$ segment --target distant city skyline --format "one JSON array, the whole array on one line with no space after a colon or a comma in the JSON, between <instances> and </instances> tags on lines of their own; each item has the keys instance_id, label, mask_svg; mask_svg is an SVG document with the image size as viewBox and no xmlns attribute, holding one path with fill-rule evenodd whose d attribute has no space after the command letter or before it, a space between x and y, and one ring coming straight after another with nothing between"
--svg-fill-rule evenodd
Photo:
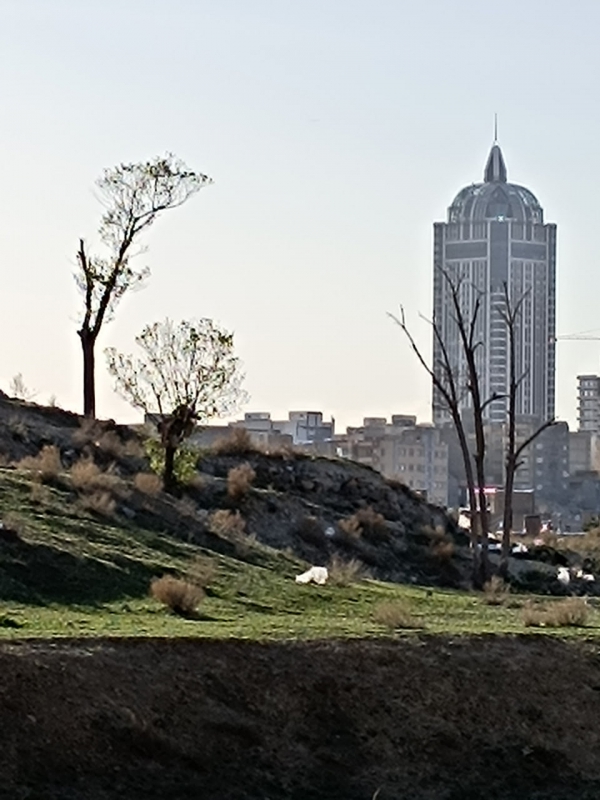
<instances>
[{"instance_id":1,"label":"distant city skyline","mask_svg":"<svg viewBox=\"0 0 600 800\"><path fill-rule=\"evenodd\" d=\"M72 277L78 240L82 235L95 247L101 207L94 195L94 182L105 167L171 152L216 181L188 204L159 220L144 241L149 250L137 258L153 270L145 290L125 298L98 343L98 414L126 421L139 418L114 392L100 352L108 345L131 353L134 337L149 321L208 316L234 332L251 400L243 410L270 410L277 418L291 409L317 408L343 428L365 417L409 413L430 420L430 385L399 332L385 315L403 303L421 346L430 353L430 330L418 315L432 316L431 221L443 219L457 188L477 178L492 143L494 112L510 175L535 191L549 220L557 221L557 333L566 334L599 328L595 299L600 293L597 247L598 112L592 102L600 61L596 40L600 5L582 0L574 8L558 2L504 0L502 10L471 0L399 3L394 0L306 0L294 3L265 0L178 0L163 4L133 0L6 0L0 7L0 80L4 120L0 130L0 287L0 388L7 391L12 377L19 372L43 403L53 394L64 407L81 410L81 356L76 332L80 301ZM600 342L561 341L557 346L557 416L576 426L577 376L600 372ZM511 74L517 63L532 80L526 92ZM495 68L498 52L507 68Z\"/></svg>"}]
</instances>

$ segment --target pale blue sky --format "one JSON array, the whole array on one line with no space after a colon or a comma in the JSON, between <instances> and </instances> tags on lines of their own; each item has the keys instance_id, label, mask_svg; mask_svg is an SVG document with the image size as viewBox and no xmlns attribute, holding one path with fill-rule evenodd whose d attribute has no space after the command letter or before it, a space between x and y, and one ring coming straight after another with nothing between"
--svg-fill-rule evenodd
<instances>
[{"instance_id":1,"label":"pale blue sky","mask_svg":"<svg viewBox=\"0 0 600 800\"><path fill-rule=\"evenodd\" d=\"M80 410L81 363L75 324L80 304L71 276L78 236L93 241L101 210L92 188L103 167L171 151L216 180L183 208L161 218L146 239L149 249L143 259L154 272L147 288L126 298L98 344L131 351L133 337L147 321L209 315L236 332L237 348L245 364L251 410L321 409L341 426L358 423L364 415L412 413L429 418L429 383L385 313L404 303L427 348L430 334L416 316L431 309L432 222L445 219L447 205L462 186L480 179L492 137L493 115L497 110L509 179L527 186L540 198L548 221L558 222L558 331L566 334L600 327L598 254L600 149L598 101L600 4L591 0L507 0L496 4L463 0L105 0L0 0L0 281L0 388L19 371L44 401L54 393L62 405ZM576 374L600 371L600 342L558 344L558 413L574 422ZM101 357L98 372L99 414L132 420L136 414L114 395Z\"/></svg>"}]
</instances>

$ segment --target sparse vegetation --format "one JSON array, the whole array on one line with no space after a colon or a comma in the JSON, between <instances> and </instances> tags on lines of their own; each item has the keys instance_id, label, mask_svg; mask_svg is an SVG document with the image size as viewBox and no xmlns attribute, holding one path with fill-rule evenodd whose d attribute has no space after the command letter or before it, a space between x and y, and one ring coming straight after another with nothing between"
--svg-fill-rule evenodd
<instances>
[{"instance_id":1,"label":"sparse vegetation","mask_svg":"<svg viewBox=\"0 0 600 800\"><path fill-rule=\"evenodd\" d=\"M70 471L71 482L73 487L79 492L90 493L96 493L100 491L108 494L117 493L124 490L124 481L116 475L109 471L103 471L92 459L86 458L78 461L73 465Z\"/></svg>"},{"instance_id":2,"label":"sparse vegetation","mask_svg":"<svg viewBox=\"0 0 600 800\"><path fill-rule=\"evenodd\" d=\"M378 624L386 627L391 630L408 629L421 627L420 623L415 617L408 603L402 600L381 602L377 605L373 613L374 621Z\"/></svg>"},{"instance_id":3,"label":"sparse vegetation","mask_svg":"<svg viewBox=\"0 0 600 800\"><path fill-rule=\"evenodd\" d=\"M567 627L582 627L586 625L590 611L588 604L584 598L576 597L569 597L561 600L542 604L537 604L528 600L522 610L522 619L525 627L544 627L548 628Z\"/></svg>"},{"instance_id":4,"label":"sparse vegetation","mask_svg":"<svg viewBox=\"0 0 600 800\"><path fill-rule=\"evenodd\" d=\"M108 491L93 491L90 493L86 493L80 496L79 501L79 505L83 508L101 516L109 518L113 517L116 511L116 501Z\"/></svg>"},{"instance_id":5,"label":"sparse vegetation","mask_svg":"<svg viewBox=\"0 0 600 800\"><path fill-rule=\"evenodd\" d=\"M151 596L171 609L174 613L184 617L189 617L194 614L204 598L205 594L202 588L185 580L166 575L151 582L150 590Z\"/></svg>"},{"instance_id":6,"label":"sparse vegetation","mask_svg":"<svg viewBox=\"0 0 600 800\"><path fill-rule=\"evenodd\" d=\"M234 540L245 535L246 522L239 511L234 512L223 509L219 509L212 513L209 518L208 525L210 530L217 535L230 540Z\"/></svg>"},{"instance_id":7,"label":"sparse vegetation","mask_svg":"<svg viewBox=\"0 0 600 800\"><path fill-rule=\"evenodd\" d=\"M134 485L136 489L144 494L155 497L161 493L163 489L163 483L161 478L155 473L137 473L134 478Z\"/></svg>"},{"instance_id":8,"label":"sparse vegetation","mask_svg":"<svg viewBox=\"0 0 600 800\"><path fill-rule=\"evenodd\" d=\"M509 586L500 576L494 575L484 585L483 590L484 602L489 605L502 605L507 601L510 591Z\"/></svg>"},{"instance_id":9,"label":"sparse vegetation","mask_svg":"<svg viewBox=\"0 0 600 800\"><path fill-rule=\"evenodd\" d=\"M366 569L362 563L356 559L345 560L335 554L331 559L328 565L329 582L335 586L341 586L345 587L364 579L367 575Z\"/></svg>"},{"instance_id":10,"label":"sparse vegetation","mask_svg":"<svg viewBox=\"0 0 600 800\"><path fill-rule=\"evenodd\" d=\"M53 445L45 445L39 453L35 456L27 456L20 460L17 465L17 469L30 471L36 478L44 483L54 481L58 477L62 470L62 464L59 449Z\"/></svg>"},{"instance_id":11,"label":"sparse vegetation","mask_svg":"<svg viewBox=\"0 0 600 800\"><path fill-rule=\"evenodd\" d=\"M227 491L230 498L235 501L239 501L245 497L248 493L256 476L255 470L246 462L229 470L227 480Z\"/></svg>"}]
</instances>

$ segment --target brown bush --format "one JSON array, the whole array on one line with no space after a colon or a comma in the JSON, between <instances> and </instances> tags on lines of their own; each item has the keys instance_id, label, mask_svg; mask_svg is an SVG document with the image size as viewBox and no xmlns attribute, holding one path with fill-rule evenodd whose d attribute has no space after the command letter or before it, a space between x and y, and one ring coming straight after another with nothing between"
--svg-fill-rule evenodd
<instances>
[{"instance_id":1,"label":"brown bush","mask_svg":"<svg viewBox=\"0 0 600 800\"><path fill-rule=\"evenodd\" d=\"M522 611L522 619L525 627L582 627L586 624L589 614L589 608L584 598L576 597L570 597L559 601L539 606L529 602L525 606Z\"/></svg>"},{"instance_id":2,"label":"brown bush","mask_svg":"<svg viewBox=\"0 0 600 800\"><path fill-rule=\"evenodd\" d=\"M72 432L71 437L71 442L74 447L81 448L89 444L97 438L100 434L100 430L99 425L96 420L86 417L79 420L79 427Z\"/></svg>"},{"instance_id":3,"label":"brown bush","mask_svg":"<svg viewBox=\"0 0 600 800\"><path fill-rule=\"evenodd\" d=\"M102 491L109 493L117 493L125 488L122 479L108 471L104 471L99 467L95 463L92 459L86 458L78 461L73 465L70 471L72 487L81 492L87 492L91 493Z\"/></svg>"},{"instance_id":4,"label":"brown bush","mask_svg":"<svg viewBox=\"0 0 600 800\"><path fill-rule=\"evenodd\" d=\"M182 498L177 500L175 504L176 509L182 516L191 517L195 517L197 512L197 505L191 498L187 497Z\"/></svg>"},{"instance_id":5,"label":"brown bush","mask_svg":"<svg viewBox=\"0 0 600 800\"><path fill-rule=\"evenodd\" d=\"M500 576L494 575L484 584L483 591L483 596L484 602L488 605L502 605L507 601L510 589L503 579Z\"/></svg>"},{"instance_id":6,"label":"brown bush","mask_svg":"<svg viewBox=\"0 0 600 800\"><path fill-rule=\"evenodd\" d=\"M368 577L366 570L361 562L356 559L344 560L337 555L333 555L328 565L328 582L335 586L345 587L362 580Z\"/></svg>"},{"instance_id":7,"label":"brown bush","mask_svg":"<svg viewBox=\"0 0 600 800\"><path fill-rule=\"evenodd\" d=\"M382 602L376 606L373 613L373 617L375 622L392 630L396 630L402 628L416 628L421 627L420 623L414 616L408 603L403 600L400 599L396 600Z\"/></svg>"},{"instance_id":8,"label":"brown bush","mask_svg":"<svg viewBox=\"0 0 600 800\"><path fill-rule=\"evenodd\" d=\"M362 533L362 527L357 519L356 515L351 515L338 521L338 525L343 534L350 540L355 540L359 539Z\"/></svg>"},{"instance_id":9,"label":"brown bush","mask_svg":"<svg viewBox=\"0 0 600 800\"><path fill-rule=\"evenodd\" d=\"M36 456L27 456L20 460L16 465L17 469L32 471L43 483L48 482L56 479L62 470L62 464L59 449L53 445L46 445L42 449Z\"/></svg>"},{"instance_id":10,"label":"brown bush","mask_svg":"<svg viewBox=\"0 0 600 800\"><path fill-rule=\"evenodd\" d=\"M211 531L217 535L230 540L244 536L246 523L239 511L233 512L223 509L219 509L211 514L208 520L208 526Z\"/></svg>"},{"instance_id":11,"label":"brown bush","mask_svg":"<svg viewBox=\"0 0 600 800\"><path fill-rule=\"evenodd\" d=\"M95 491L81 495L78 501L81 507L98 515L110 518L114 516L116 509L116 503L110 492L104 491Z\"/></svg>"},{"instance_id":12,"label":"brown bush","mask_svg":"<svg viewBox=\"0 0 600 800\"><path fill-rule=\"evenodd\" d=\"M157 496L162 492L164 487L162 479L155 473L137 473L134 478L134 486L139 491L150 496Z\"/></svg>"},{"instance_id":13,"label":"brown bush","mask_svg":"<svg viewBox=\"0 0 600 800\"><path fill-rule=\"evenodd\" d=\"M51 497L49 489L42 484L41 480L33 480L30 489L30 494L31 500L35 503L41 504L48 503Z\"/></svg>"},{"instance_id":14,"label":"brown bush","mask_svg":"<svg viewBox=\"0 0 600 800\"><path fill-rule=\"evenodd\" d=\"M234 500L238 501L245 497L249 490L256 475L254 470L248 462L232 468L228 471L227 486L228 495Z\"/></svg>"},{"instance_id":15,"label":"brown bush","mask_svg":"<svg viewBox=\"0 0 600 800\"><path fill-rule=\"evenodd\" d=\"M250 434L245 428L235 426L227 436L217 440L211 447L212 452L217 455L245 455L249 453L256 452L258 448L252 441Z\"/></svg>"},{"instance_id":16,"label":"brown bush","mask_svg":"<svg viewBox=\"0 0 600 800\"><path fill-rule=\"evenodd\" d=\"M370 505L366 507L358 509L355 513L339 521L338 525L347 538L351 540L355 540L363 536L367 539L374 540L384 540L389 538L389 531L384 516L374 510Z\"/></svg>"},{"instance_id":17,"label":"brown bush","mask_svg":"<svg viewBox=\"0 0 600 800\"><path fill-rule=\"evenodd\" d=\"M202 588L185 580L166 575L160 578L155 578L150 584L150 593L152 597L165 605L178 615L185 617L192 616L203 599L205 594Z\"/></svg>"}]
</instances>

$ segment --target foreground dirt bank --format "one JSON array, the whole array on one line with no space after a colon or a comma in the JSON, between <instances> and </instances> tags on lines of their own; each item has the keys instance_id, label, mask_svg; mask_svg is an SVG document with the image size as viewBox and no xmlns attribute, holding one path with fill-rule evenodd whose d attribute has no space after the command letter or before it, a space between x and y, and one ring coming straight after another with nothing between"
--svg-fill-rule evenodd
<instances>
[{"instance_id":1,"label":"foreground dirt bank","mask_svg":"<svg viewBox=\"0 0 600 800\"><path fill-rule=\"evenodd\" d=\"M437 637L394 641L359 641L267 644L179 640L83 640L6 643L0 646L0 797L15 800L145 798L247 800L322 800L370 800L379 788L378 800L405 798L459 800L502 798L600 798L600 656L598 648L539 637L455 639Z\"/></svg>"}]
</instances>

